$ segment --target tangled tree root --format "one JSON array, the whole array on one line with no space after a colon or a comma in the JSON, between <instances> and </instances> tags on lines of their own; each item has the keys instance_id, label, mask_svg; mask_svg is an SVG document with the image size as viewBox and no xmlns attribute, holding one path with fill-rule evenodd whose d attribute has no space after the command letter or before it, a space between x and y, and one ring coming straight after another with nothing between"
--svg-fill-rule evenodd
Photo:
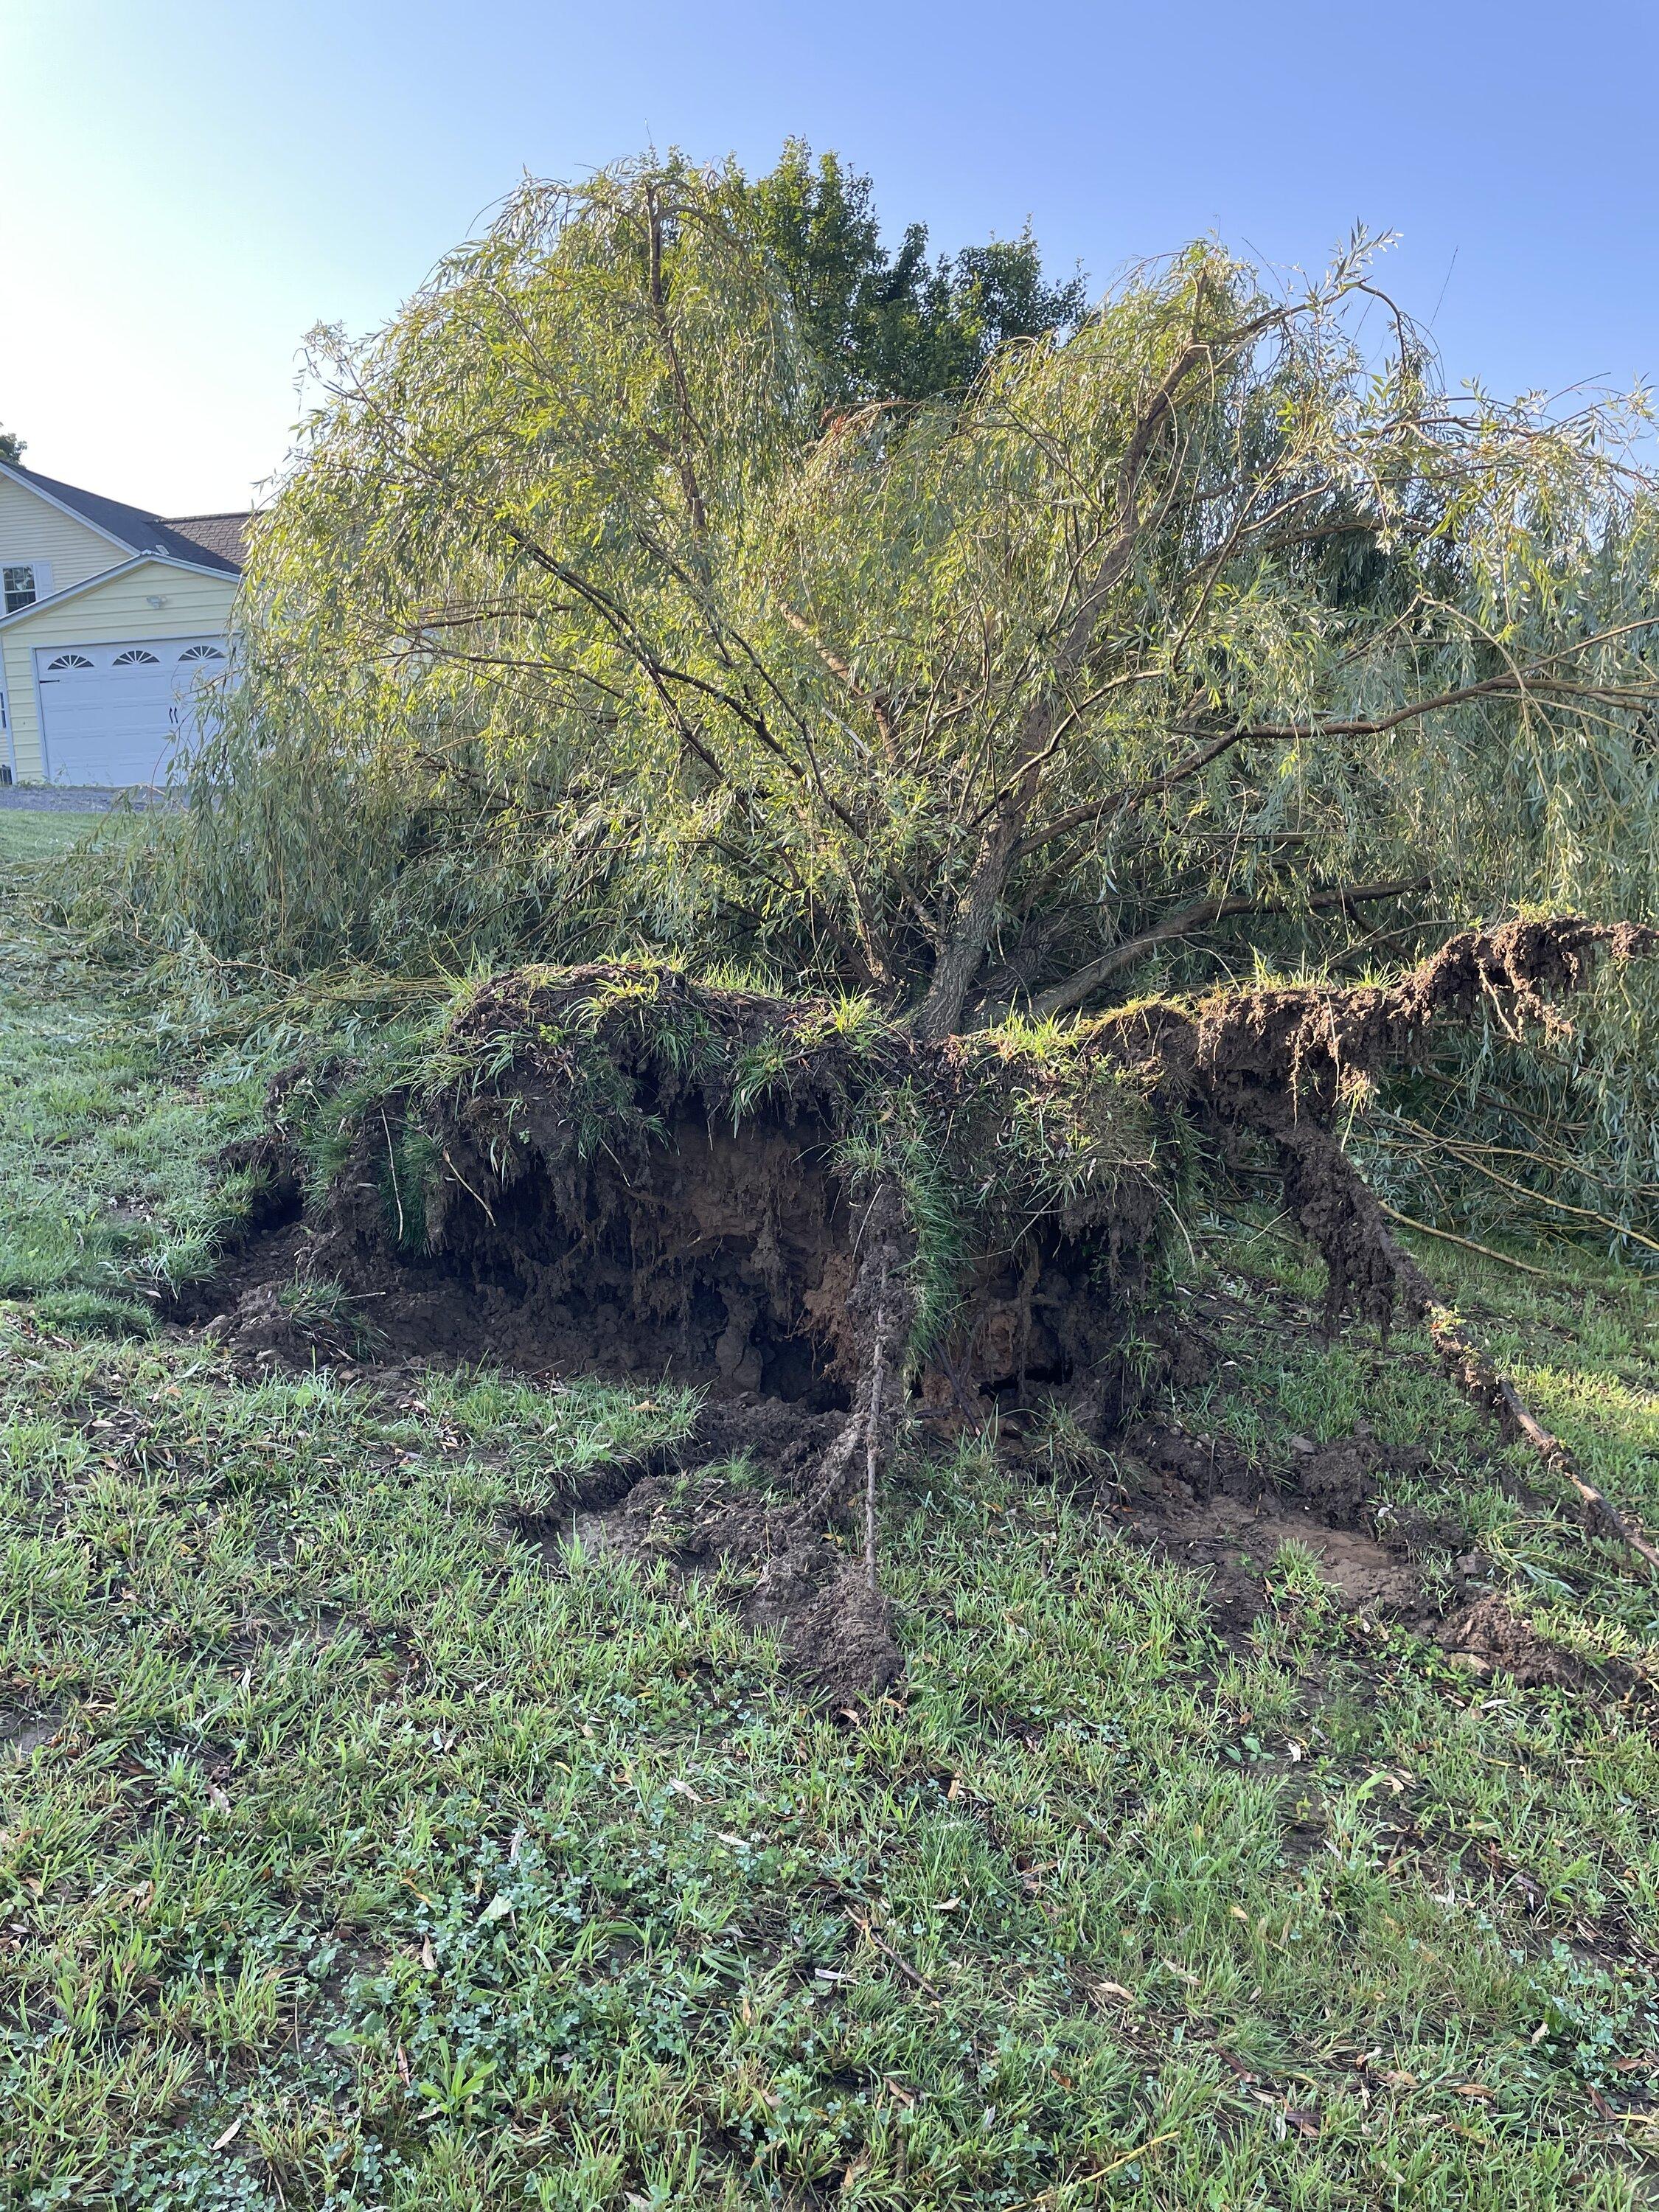
<instances>
[{"instance_id":1,"label":"tangled tree root","mask_svg":"<svg viewBox=\"0 0 1659 2212\"><path fill-rule=\"evenodd\" d=\"M1205 1150L1265 1143L1296 1219L1328 1267L1329 1323L1348 1310L1386 1326L1396 1309L1427 1315L1468 1377L1650 1565L1659 1559L1538 1425L1443 1312L1331 1131L1335 1120L1383 1070L1413 1056L1431 1024L1490 1012L1507 1029L1564 1026L1554 1000L1586 984L1598 958L1653 953L1659 932L1564 918L1462 933L1395 984L1220 992L1191 1005L1151 1000L1055 1033L1016 1024L928 1045L870 1008L714 989L665 968L603 966L501 977L471 998L425 1066L380 1084L338 1068L284 1079L264 1150L272 1226L289 1240L229 1281L226 1325L279 1350L308 1304L361 1313L386 1352L696 1382L717 1399L783 1401L834 1432L792 1481L803 1529L864 1510L862 1583L873 1680L891 1650L874 1577L877 1473L902 1419L976 1419L1036 1384L1066 1392L1083 1425L1100 1433L1133 1407L1134 1322L1151 1296L1151 1265ZM765 1534L768 1584L794 1582L794 1612L852 1605L839 1577L786 1568L799 1544ZM321 1134L339 1164L285 1231L298 1152Z\"/></svg>"}]
</instances>

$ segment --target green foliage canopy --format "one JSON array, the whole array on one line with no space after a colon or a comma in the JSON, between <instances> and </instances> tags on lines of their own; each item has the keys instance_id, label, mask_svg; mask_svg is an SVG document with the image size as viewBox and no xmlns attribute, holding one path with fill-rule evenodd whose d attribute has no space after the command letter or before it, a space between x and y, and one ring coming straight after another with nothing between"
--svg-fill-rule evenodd
<instances>
[{"instance_id":1,"label":"green foliage canopy","mask_svg":"<svg viewBox=\"0 0 1659 2212\"><path fill-rule=\"evenodd\" d=\"M824 412L828 378L775 250L780 177L806 178L804 158L759 187L675 160L624 165L577 189L531 183L373 339L318 334L315 362L330 391L254 547L245 607L246 683L218 741L204 753L184 905L217 950L295 963L347 952L398 961L657 951L872 992L939 1035L1016 1003L1056 1014L1142 983L1149 956L1202 942L1293 958L1352 939L1382 915L1408 945L1412 926L1540 898L1647 915L1654 910L1652 501L1624 450L1640 404L1550 410L1444 388L1425 346L1376 290L1363 238L1317 280L1284 289L1212 243L1131 272L1071 331L1003 343L964 394Z\"/></svg>"},{"instance_id":2,"label":"green foliage canopy","mask_svg":"<svg viewBox=\"0 0 1659 2212\"><path fill-rule=\"evenodd\" d=\"M1211 242L1129 274L1069 333L1006 341L963 395L825 412L825 373L744 176L674 161L612 169L578 189L532 183L374 339L319 334L315 362L331 389L254 547L246 609L246 687L200 767L188 908L218 948L287 959L664 951L874 991L938 1034L1020 1001L1052 1014L1121 992L1158 949L1220 940L1297 957L1384 914L1397 928L1539 898L1651 914L1652 501L1624 453L1633 410L1595 402L1570 415L1443 387L1416 331L1376 293L1363 238L1313 283L1280 290Z\"/></svg>"}]
</instances>

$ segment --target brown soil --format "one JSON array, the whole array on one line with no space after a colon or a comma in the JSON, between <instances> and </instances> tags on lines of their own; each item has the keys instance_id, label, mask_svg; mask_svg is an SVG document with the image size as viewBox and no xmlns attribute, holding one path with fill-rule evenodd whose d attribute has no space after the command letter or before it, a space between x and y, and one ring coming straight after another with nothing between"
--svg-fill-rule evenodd
<instances>
[{"instance_id":1,"label":"brown soil","mask_svg":"<svg viewBox=\"0 0 1659 2212\"><path fill-rule=\"evenodd\" d=\"M1402 1455L1384 1454L1368 1438L1321 1444L1303 1438L1279 1483L1269 1482L1222 1440L1194 1438L1166 1425L1140 1425L1127 1430L1116 1454L1129 1492L1119 1510L1127 1531L1158 1554L1203 1574L1218 1626L1229 1638L1241 1635L1267 1607L1267 1575L1281 1545L1294 1540L1315 1555L1323 1581L1340 1606L1364 1618L1431 1630L1450 1604L1464 1605L1470 1584L1484 1576L1486 1562L1462 1548L1466 1540L1457 1528L1395 1510L1379 1494L1382 1477L1402 1468ZM1425 1585L1421 1563L1431 1554L1441 1563L1431 1589Z\"/></svg>"},{"instance_id":2,"label":"brown soil","mask_svg":"<svg viewBox=\"0 0 1659 2212\"><path fill-rule=\"evenodd\" d=\"M1480 1673L1498 1670L1524 1688L1540 1686L1576 1687L1583 1684L1591 1671L1573 1654L1542 1638L1497 1595L1487 1595L1442 1625L1437 1638L1451 1655Z\"/></svg>"},{"instance_id":3,"label":"brown soil","mask_svg":"<svg viewBox=\"0 0 1659 2212\"><path fill-rule=\"evenodd\" d=\"M677 1477L645 1479L609 1512L579 1517L574 1531L585 1542L645 1563L665 1560L688 1574L724 1570L741 1586L735 1601L746 1626L776 1634L793 1672L838 1708L877 1692L897 1679L903 1668L886 1600L870 1587L861 1562L853 1562L830 1543L797 1504L775 1503L708 1471Z\"/></svg>"},{"instance_id":4,"label":"brown soil","mask_svg":"<svg viewBox=\"0 0 1659 2212\"><path fill-rule=\"evenodd\" d=\"M372 1356L376 1364L411 1358L456 1364L483 1361L530 1373L583 1373L622 1381L691 1378L724 1396L759 1390L813 1407L846 1402L830 1350L811 1340L809 1302L823 1303L834 1206L823 1170L799 1150L787 1160L776 1145L742 1147L700 1130L681 1131L633 1186L642 1208L683 1208L688 1229L684 1249L662 1256L649 1285L635 1265L625 1228L586 1240L562 1233L529 1186L474 1218L459 1209L441 1248L403 1252L386 1231L372 1161L356 1160L319 1214L257 1230L229 1253L212 1284L175 1302L172 1317L190 1326L209 1325L246 1368L266 1360L297 1366ZM321 1326L290 1311L285 1296L307 1279L341 1285L351 1327ZM720 1219L738 1218L742 1168L751 1168L775 1217L759 1237L722 1235Z\"/></svg>"},{"instance_id":5,"label":"brown soil","mask_svg":"<svg viewBox=\"0 0 1659 2212\"><path fill-rule=\"evenodd\" d=\"M753 1395L705 1404L692 1433L679 1447L654 1454L648 1466L607 1469L581 1485L562 1513L521 1518L514 1525L515 1538L535 1546L550 1573L565 1572L572 1544L670 1570L687 1578L709 1578L750 1628L775 1634L793 1674L837 1709L878 1692L899 1677L902 1666L886 1601L869 1588L864 1570L831 1540L799 1498L843 1423L837 1412L811 1415L777 1400Z\"/></svg>"}]
</instances>

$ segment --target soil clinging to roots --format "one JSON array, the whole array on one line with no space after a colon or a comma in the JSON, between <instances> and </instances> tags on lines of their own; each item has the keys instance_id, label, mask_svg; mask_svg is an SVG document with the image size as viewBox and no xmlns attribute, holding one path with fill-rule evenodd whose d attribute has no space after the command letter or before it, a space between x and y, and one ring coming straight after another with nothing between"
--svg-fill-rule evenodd
<instances>
[{"instance_id":1,"label":"soil clinging to roots","mask_svg":"<svg viewBox=\"0 0 1659 2212\"><path fill-rule=\"evenodd\" d=\"M220 1281L216 1325L241 1353L308 1360L372 1341L379 1358L428 1358L696 1384L735 1410L782 1406L819 1440L787 1479L795 1504L760 1512L710 1495L697 1541L708 1552L761 1563L749 1609L799 1650L848 1645L851 1656L821 1669L830 1694L886 1680L895 1659L880 1597L817 1533L859 1495L901 1419L977 1420L1038 1387L1063 1395L1096 1437L1133 1416L1156 1257L1210 1156L1250 1142L1276 1164L1291 1211L1328 1267L1328 1321L1348 1310L1385 1325L1398 1306L1425 1311L1433 1297L1331 1131L1337 1118L1387 1067L1411 1060L1431 1025L1490 1013L1509 1029L1564 1027L1555 1000L1586 985L1599 958L1651 955L1659 932L1561 918L1462 933L1395 983L1223 991L1194 1002L1147 1001L1060 1031L1016 1024L929 1045L866 1004L788 1000L702 985L666 967L610 964L506 975L472 994L424 1065L379 1085L350 1067L292 1070L273 1091L269 1133L239 1160L264 1179L252 1234ZM662 1501L640 1494L606 1539L632 1546ZM332 1135L332 1171L318 1182L319 1128Z\"/></svg>"}]
</instances>

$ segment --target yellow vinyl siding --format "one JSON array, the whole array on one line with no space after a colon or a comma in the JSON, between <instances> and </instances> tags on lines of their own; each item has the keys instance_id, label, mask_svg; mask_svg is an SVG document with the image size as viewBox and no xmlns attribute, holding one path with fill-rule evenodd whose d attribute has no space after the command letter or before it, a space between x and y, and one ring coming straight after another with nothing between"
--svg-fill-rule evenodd
<instances>
[{"instance_id":1,"label":"yellow vinyl siding","mask_svg":"<svg viewBox=\"0 0 1659 2212\"><path fill-rule=\"evenodd\" d=\"M94 585L64 605L46 605L0 630L0 652L10 722L11 756L19 782L36 782L44 778L33 655L37 647L58 650L77 645L121 643L154 638L214 635L226 628L240 580L146 561L100 586ZM165 600L160 608L147 605L151 595Z\"/></svg>"},{"instance_id":2,"label":"yellow vinyl siding","mask_svg":"<svg viewBox=\"0 0 1659 2212\"><path fill-rule=\"evenodd\" d=\"M32 491L0 477L0 564L29 562L50 562L52 591L59 592L131 558L130 552Z\"/></svg>"}]
</instances>

